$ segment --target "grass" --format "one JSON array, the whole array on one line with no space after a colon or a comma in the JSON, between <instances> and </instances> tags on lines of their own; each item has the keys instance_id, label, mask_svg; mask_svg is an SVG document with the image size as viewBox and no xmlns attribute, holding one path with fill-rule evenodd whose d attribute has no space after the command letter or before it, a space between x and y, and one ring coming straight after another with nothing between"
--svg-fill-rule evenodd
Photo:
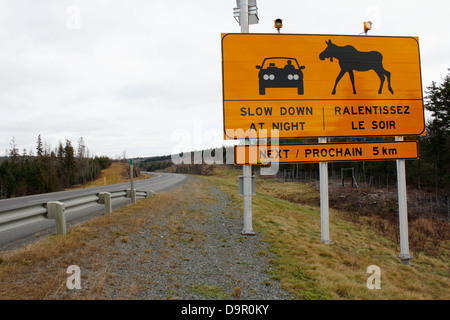
<instances>
[{"instance_id":1,"label":"grass","mask_svg":"<svg viewBox=\"0 0 450 320\"><path fill-rule=\"evenodd\" d=\"M422 254L412 260L410 266L401 265L398 256L399 248L396 242L378 235L366 225L354 223L343 218L343 213L330 210L330 235L333 245L324 244L320 240L320 207L304 205L281 199L283 195L296 193L304 197L312 197L313 191L306 186L299 183L282 183L269 179L258 179L252 208L253 222L253 229L262 235L265 241L270 242L270 250L278 257L272 261L277 270L272 276L281 281L282 287L291 293L297 299L359 299L366 300L377 299L450 299L448 262L449 252L448 240L442 247L440 254L436 256ZM242 204L242 197L238 195L237 181L241 171L218 167L214 176L201 178L211 182L233 197L237 203ZM373 264L381 268L381 290L369 290L366 285L368 276L367 268Z\"/></svg>"},{"instance_id":2,"label":"grass","mask_svg":"<svg viewBox=\"0 0 450 320\"><path fill-rule=\"evenodd\" d=\"M401 265L398 258L399 250L397 243L376 233L369 226L344 219L342 212L330 210L330 235L333 245L324 244L320 240L320 208L313 205L303 205L280 198L284 195L298 193L304 197L314 197L314 191L299 183L280 183L270 179L257 179L256 194L253 198L253 228L269 245L269 249L274 257L270 262L277 268L268 270L272 281L281 281L282 287L298 299L343 299L367 300L404 299L449 299L448 241L442 247L439 255L420 254L411 261L411 266ZM118 297L111 297L106 289L110 283L119 281L119 277L112 272L110 267L111 259L116 259L123 270L127 270L134 259L156 259L153 268L162 273L166 272L157 262L167 258L167 253L176 241L185 241L187 245L195 245L192 237L201 239L201 234L186 233L185 224L191 219L204 224L203 212L186 209L194 203L212 202L205 192L207 185L213 184L231 196L232 201L242 208L242 197L238 195L238 177L242 171L218 167L214 176L199 176L200 182L190 184L190 188L180 188L139 202L82 224L69 228L67 236L50 236L12 251L2 252L0 256L0 299L132 299L147 286L157 285L156 281L148 277L144 283L123 283ZM67 278L66 268L71 264L79 265L82 271L82 290L69 291L65 285ZM198 283L190 287L191 291L212 299L226 299L231 296L214 286ZM135 252L125 249L142 230L150 230L154 235L153 243L147 240L138 257L134 257ZM369 290L365 284L368 278L367 267L377 265L381 270L381 290ZM176 298L173 291L179 284L174 281L172 287L166 288L167 298ZM239 288L235 288L235 297L239 296ZM259 251L259 255L269 255L264 251Z\"/></svg>"},{"instance_id":3,"label":"grass","mask_svg":"<svg viewBox=\"0 0 450 320\"><path fill-rule=\"evenodd\" d=\"M189 287L189 291L196 294L201 295L208 299L219 299L221 300L230 298L231 294L226 294L221 287L217 286L213 286L204 284L195 284Z\"/></svg>"}]
</instances>

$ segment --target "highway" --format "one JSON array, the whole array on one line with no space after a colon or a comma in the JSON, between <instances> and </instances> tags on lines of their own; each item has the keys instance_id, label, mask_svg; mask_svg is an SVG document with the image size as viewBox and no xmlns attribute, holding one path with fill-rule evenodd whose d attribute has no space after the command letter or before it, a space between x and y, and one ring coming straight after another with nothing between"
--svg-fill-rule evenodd
<instances>
[{"instance_id":1,"label":"highway","mask_svg":"<svg viewBox=\"0 0 450 320\"><path fill-rule=\"evenodd\" d=\"M66 200L96 194L100 192L107 192L122 191L130 188L130 182L96 187L50 193L27 196L9 199L0 200L0 218L5 213L36 205L36 206L43 205L50 201L58 201L63 202ZM55 221L42 216L29 223L17 223L17 225L0 225L0 246L46 230L55 228ZM149 179L134 181L134 187L137 191L151 191L155 193L167 191L183 183L187 179L186 175L167 173L156 173L152 172L153 177ZM104 212L104 205L100 204L96 204L85 207L66 215L66 219L67 223L77 221ZM112 204L114 209L131 202L129 198L120 198L114 200Z\"/></svg>"}]
</instances>

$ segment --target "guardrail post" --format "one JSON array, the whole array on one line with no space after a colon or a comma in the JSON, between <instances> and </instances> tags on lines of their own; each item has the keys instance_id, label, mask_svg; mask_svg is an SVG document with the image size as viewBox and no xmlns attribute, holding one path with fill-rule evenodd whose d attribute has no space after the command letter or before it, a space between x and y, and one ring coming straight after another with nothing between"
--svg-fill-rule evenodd
<instances>
[{"instance_id":1,"label":"guardrail post","mask_svg":"<svg viewBox=\"0 0 450 320\"><path fill-rule=\"evenodd\" d=\"M109 214L112 213L112 206L111 197L111 193L107 192L100 192L98 195L99 199L99 203L104 204L105 206L105 214Z\"/></svg>"},{"instance_id":2,"label":"guardrail post","mask_svg":"<svg viewBox=\"0 0 450 320\"><path fill-rule=\"evenodd\" d=\"M133 190L127 189L126 192L126 197L131 199L131 203L134 204L136 204L136 189L131 189Z\"/></svg>"},{"instance_id":3,"label":"guardrail post","mask_svg":"<svg viewBox=\"0 0 450 320\"><path fill-rule=\"evenodd\" d=\"M58 235L65 235L66 233L66 225L65 210L64 203L57 201L51 201L47 203L47 218L51 219L55 219L56 233Z\"/></svg>"}]
</instances>

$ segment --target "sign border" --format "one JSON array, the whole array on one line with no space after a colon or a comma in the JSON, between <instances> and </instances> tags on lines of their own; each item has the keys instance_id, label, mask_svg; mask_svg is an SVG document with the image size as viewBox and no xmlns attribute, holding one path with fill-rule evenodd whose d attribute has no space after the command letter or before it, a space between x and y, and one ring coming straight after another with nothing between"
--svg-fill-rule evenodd
<instances>
[{"instance_id":1,"label":"sign border","mask_svg":"<svg viewBox=\"0 0 450 320\"><path fill-rule=\"evenodd\" d=\"M224 65L224 40L228 35L251 36L282 36L286 35L293 36L313 36L336 37L366 37L361 35L329 34L312 34L290 33L279 34L271 33L221 33L221 52L222 84L222 105L223 127L224 140L258 140L260 137L249 137L243 138L231 137L227 135L225 125L225 100ZM390 38L413 39L417 42L419 64L421 92L420 91L421 99L414 99L418 101L420 100L422 104L423 119L422 130L419 134L393 134L389 135L385 134L373 135L375 134L353 136L345 135L341 136L333 135L324 135L284 137L278 137L281 139L304 139L324 137L336 138L357 137L363 138L376 137L383 137L406 136L413 137L426 135L425 113L425 109L423 97L423 84L421 63L420 46L418 40L418 36L388 36L377 35L373 36L367 36L371 38ZM346 101L355 100L365 100L370 101L375 99L341 99ZM329 99L319 99L322 100L331 100ZM388 99L392 101L396 99Z\"/></svg>"}]
</instances>

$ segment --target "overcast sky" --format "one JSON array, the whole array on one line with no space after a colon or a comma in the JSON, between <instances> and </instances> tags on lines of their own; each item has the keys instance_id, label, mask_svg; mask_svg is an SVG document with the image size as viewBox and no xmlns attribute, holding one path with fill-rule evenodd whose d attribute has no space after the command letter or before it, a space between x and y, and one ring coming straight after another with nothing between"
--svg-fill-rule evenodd
<instances>
[{"instance_id":1,"label":"overcast sky","mask_svg":"<svg viewBox=\"0 0 450 320\"><path fill-rule=\"evenodd\" d=\"M0 156L4 155L14 136L21 153L24 148L35 152L38 134L53 149L68 138L76 148L78 139L82 137L92 154L116 157L126 152L127 157L154 156L209 147L219 147L223 145L222 114L221 33L240 33L240 27L233 17L234 0L1 0L0 5ZM450 67L450 33L448 29L450 0L390 0L386 1L342 0L257 0L260 24L250 26L250 33L274 33L273 20L283 18L283 33L329 34L357 35L362 32L362 21L372 20L373 24L371 35L419 36L423 89L433 81L440 82Z\"/></svg>"}]
</instances>

